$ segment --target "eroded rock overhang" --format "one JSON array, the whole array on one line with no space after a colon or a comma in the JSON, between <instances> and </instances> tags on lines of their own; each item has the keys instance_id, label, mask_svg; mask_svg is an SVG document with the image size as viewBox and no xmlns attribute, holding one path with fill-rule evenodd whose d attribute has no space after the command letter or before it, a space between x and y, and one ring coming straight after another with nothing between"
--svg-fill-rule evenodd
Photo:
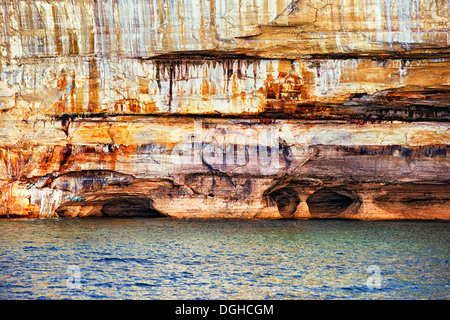
<instances>
[{"instance_id":1,"label":"eroded rock overhang","mask_svg":"<svg viewBox=\"0 0 450 320\"><path fill-rule=\"evenodd\" d=\"M450 96L449 11L447 1L354 1L346 4L341 1L255 1L242 7L232 1L179 1L167 6L144 0L134 1L130 7L116 1L2 1L0 76L0 215L4 217L104 216L279 218L424 219L450 219L448 154L450 134L449 121Z\"/></svg>"},{"instance_id":2,"label":"eroded rock overhang","mask_svg":"<svg viewBox=\"0 0 450 320\"><path fill-rule=\"evenodd\" d=\"M3 206L18 215L47 216L55 215L66 216L113 215L109 209L115 201L120 206L133 202L139 214L179 217L314 217L387 218L446 218L448 213L448 137L449 125L441 123L419 123L391 122L356 124L340 121L274 120L269 124L253 119L232 119L172 117L121 117L74 119L63 131L63 121L46 121L39 127L32 123L22 123L21 131L34 135L18 139L14 145L0 147L1 162L0 171L5 178L2 187Z\"/></svg>"}]
</instances>

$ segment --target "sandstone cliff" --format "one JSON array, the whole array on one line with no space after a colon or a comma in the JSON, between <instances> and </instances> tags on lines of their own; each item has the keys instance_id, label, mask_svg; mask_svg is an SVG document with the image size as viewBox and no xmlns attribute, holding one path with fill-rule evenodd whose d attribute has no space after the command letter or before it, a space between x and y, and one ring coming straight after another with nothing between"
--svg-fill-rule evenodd
<instances>
[{"instance_id":1,"label":"sandstone cliff","mask_svg":"<svg viewBox=\"0 0 450 320\"><path fill-rule=\"evenodd\" d=\"M147 216L261 218L439 219L450 220L450 174L448 156L450 140L450 2L445 0L208 0L97 0L48 0L44 1L2 0L0 9L0 217Z\"/></svg>"}]
</instances>

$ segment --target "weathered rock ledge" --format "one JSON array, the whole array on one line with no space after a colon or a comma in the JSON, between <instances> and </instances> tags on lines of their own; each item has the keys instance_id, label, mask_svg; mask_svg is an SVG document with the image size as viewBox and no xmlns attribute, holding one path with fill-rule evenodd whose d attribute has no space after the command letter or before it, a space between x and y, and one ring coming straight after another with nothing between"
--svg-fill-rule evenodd
<instances>
[{"instance_id":1,"label":"weathered rock ledge","mask_svg":"<svg viewBox=\"0 0 450 320\"><path fill-rule=\"evenodd\" d=\"M246 2L222 0L208 1L196 0L167 2L142 0L132 1L49 0L45 1L4 0L0 9L0 217L50 217L135 216L187 218L257 218L450 219L450 8L445 0L278 1L260 0Z\"/></svg>"},{"instance_id":2,"label":"weathered rock ledge","mask_svg":"<svg viewBox=\"0 0 450 320\"><path fill-rule=\"evenodd\" d=\"M269 125L254 119L229 119L158 117L123 117L113 119L79 119L63 125L62 121L44 122L40 124L24 124L19 130L33 136L16 136L15 146L0 147L0 172L5 179L2 184L3 214L46 217L55 216L121 216L138 215L184 217L226 217L243 218L320 217L378 219L448 219L450 211L448 185L450 178L448 157L450 128L449 124L389 122L359 125L335 121L274 120Z\"/></svg>"}]
</instances>

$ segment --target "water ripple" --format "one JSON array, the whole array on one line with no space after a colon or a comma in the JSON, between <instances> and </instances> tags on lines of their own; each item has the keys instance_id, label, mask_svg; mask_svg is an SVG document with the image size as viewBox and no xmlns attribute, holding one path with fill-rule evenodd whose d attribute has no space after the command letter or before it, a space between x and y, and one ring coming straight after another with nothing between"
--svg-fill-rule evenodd
<instances>
[{"instance_id":1,"label":"water ripple","mask_svg":"<svg viewBox=\"0 0 450 320\"><path fill-rule=\"evenodd\" d=\"M152 219L59 219L54 221L32 220L1 221L0 256L1 274L0 299L447 299L450 283L449 224L441 222L375 222L312 220L302 221L190 220ZM370 289L365 283L371 275L366 269L373 265L380 267L381 289ZM70 287L67 283L75 277L77 269L80 282Z\"/></svg>"}]
</instances>

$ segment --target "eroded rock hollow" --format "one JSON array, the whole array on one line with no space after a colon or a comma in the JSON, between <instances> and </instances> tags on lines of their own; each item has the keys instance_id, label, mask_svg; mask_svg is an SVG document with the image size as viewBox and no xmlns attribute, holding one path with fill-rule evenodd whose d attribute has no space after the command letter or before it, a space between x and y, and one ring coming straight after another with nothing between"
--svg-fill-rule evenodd
<instances>
[{"instance_id":1,"label":"eroded rock hollow","mask_svg":"<svg viewBox=\"0 0 450 320\"><path fill-rule=\"evenodd\" d=\"M132 0L48 0L44 1L2 0L0 9L0 217L55 217L122 216L225 218L339 218L362 219L450 219L450 125L450 3L446 0L340 0L270 1L189 0L175 1Z\"/></svg>"}]
</instances>

